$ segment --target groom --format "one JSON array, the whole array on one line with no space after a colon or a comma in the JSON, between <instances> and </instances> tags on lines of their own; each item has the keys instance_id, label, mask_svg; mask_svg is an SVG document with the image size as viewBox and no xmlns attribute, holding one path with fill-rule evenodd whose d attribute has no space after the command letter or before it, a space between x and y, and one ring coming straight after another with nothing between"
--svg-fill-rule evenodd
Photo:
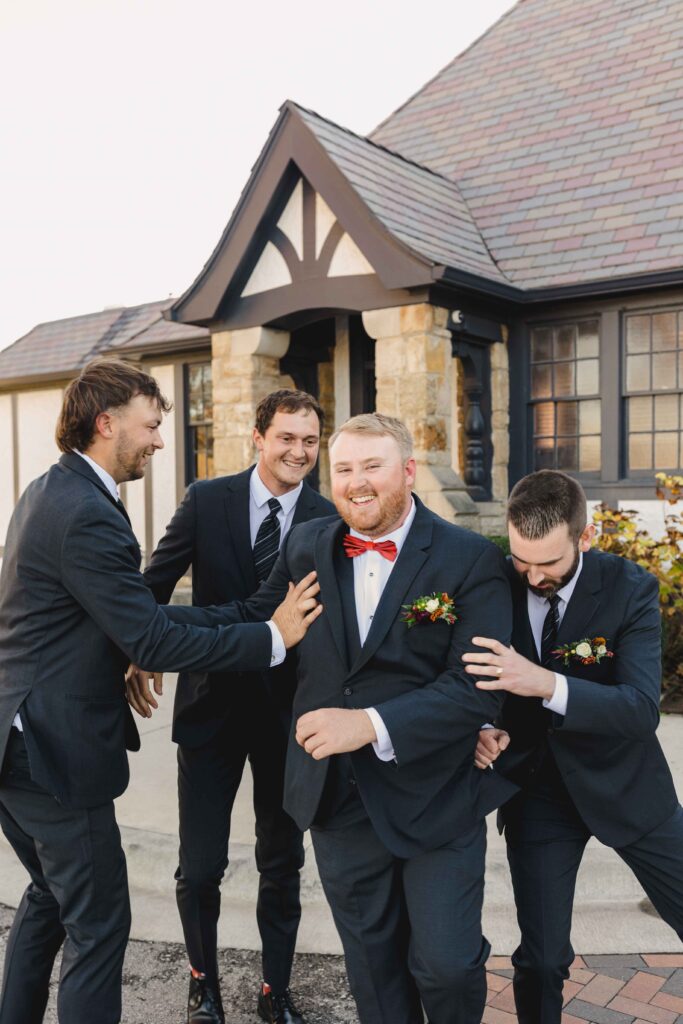
<instances>
[{"instance_id":1,"label":"groom","mask_svg":"<svg viewBox=\"0 0 683 1024\"><path fill-rule=\"evenodd\" d=\"M377 413L349 419L330 439L332 493L339 515L307 523L289 532L271 576L245 605L216 609L217 621L267 618L289 582L317 570L324 611L298 649L298 686L294 700L295 735L290 736L285 783L285 808L302 830L310 828L320 875L344 948L349 979L362 1024L423 1024L422 1004L432 1024L479 1024L486 996L485 964L490 948L481 931L485 844L484 815L515 791L505 779L475 770L472 761L480 724L498 713L498 695L480 692L463 670L461 658L474 634L486 631L508 643L511 621L510 596L499 551L482 537L448 523L426 509L411 492L416 470L410 434L402 422ZM427 616L412 627L405 621L408 608L423 596L435 602Z\"/></svg>"}]
</instances>

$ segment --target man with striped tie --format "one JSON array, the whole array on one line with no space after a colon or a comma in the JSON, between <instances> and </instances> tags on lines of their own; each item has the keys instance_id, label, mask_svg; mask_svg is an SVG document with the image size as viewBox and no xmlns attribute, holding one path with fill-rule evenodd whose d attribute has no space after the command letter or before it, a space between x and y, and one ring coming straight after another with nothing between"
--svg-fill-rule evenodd
<instances>
[{"instance_id":1,"label":"man with striped tie","mask_svg":"<svg viewBox=\"0 0 683 1024\"><path fill-rule=\"evenodd\" d=\"M683 815L668 766L656 736L661 678L660 617L657 579L629 560L591 548L595 527L587 522L585 493L577 482L559 471L543 470L522 479L511 492L507 511L511 553L508 565L513 597L514 619L511 649L485 637L473 638L480 652L464 654L469 674L497 678L476 683L481 690L507 692L497 729L482 730L474 761L482 770L496 760L496 769L521 787L521 792L501 809L522 941L513 955L515 999L519 1024L561 1024L563 984L574 956L570 936L575 881L586 843L591 835L614 849L632 869L660 915L683 939Z\"/></svg>"},{"instance_id":2,"label":"man with striped tie","mask_svg":"<svg viewBox=\"0 0 683 1024\"><path fill-rule=\"evenodd\" d=\"M175 699L173 737L178 746L180 819L180 862L177 874L177 898L191 970L187 1020L193 1024L213 1024L224 1021L217 968L217 929L220 907L220 882L227 866L231 811L247 758L251 764L257 837L255 852L260 881L256 912L263 950L263 984L258 996L258 1013L270 1024L300 1024L302 1018L292 1002L288 986L300 915L299 872L303 862L302 834L282 808L283 777L292 698L296 683L294 661L275 649L271 671L262 673L180 673ZM334 507L304 481L317 462L323 413L317 399L304 392L282 389L265 396L256 409L253 437L258 456L256 465L242 473L192 484L152 557L144 577L160 603L167 603L178 580L192 567L193 602L197 607L247 599L270 573L285 535L293 525L334 513ZM144 695L156 706L145 679L139 674L129 681L129 700L142 714L150 714Z\"/></svg>"}]
</instances>

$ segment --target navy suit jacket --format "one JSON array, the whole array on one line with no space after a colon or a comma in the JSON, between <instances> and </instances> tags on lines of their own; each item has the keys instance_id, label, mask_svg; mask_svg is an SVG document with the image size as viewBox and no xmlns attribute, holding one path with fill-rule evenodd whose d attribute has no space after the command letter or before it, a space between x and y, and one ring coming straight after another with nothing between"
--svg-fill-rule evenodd
<instances>
[{"instance_id":1,"label":"navy suit jacket","mask_svg":"<svg viewBox=\"0 0 683 1024\"><path fill-rule=\"evenodd\" d=\"M249 509L251 468L241 473L191 484L143 574L159 603L167 603L178 580L192 567L192 604L200 607L245 600L258 589L251 543ZM282 721L284 729L289 729L293 694L296 684L296 656L290 651L284 664L265 673L209 673L190 669L180 673L174 704L173 739L184 746L195 747L206 742L219 731L228 715L239 714L241 701L247 698L253 707L255 690L258 697L271 702ZM294 512L292 527L317 517L328 516L334 512L334 506L304 481Z\"/></svg>"},{"instance_id":2,"label":"navy suit jacket","mask_svg":"<svg viewBox=\"0 0 683 1024\"><path fill-rule=\"evenodd\" d=\"M587 826L600 841L614 847L626 845L655 828L675 812L677 799L671 774L655 734L658 725L661 682L661 624L657 579L643 568L625 558L593 549L584 554L583 567L559 629L558 646L586 638L603 637L614 656L586 666L576 659L566 668L559 656L551 668L567 676L569 693L566 715L553 714L544 709L540 699L507 695L498 723L510 733L511 745L498 760L497 769L522 785L528 781L542 744L547 740L568 791ZM526 587L508 561L514 608L513 647L530 660L538 661L528 616Z\"/></svg>"},{"instance_id":3,"label":"navy suit jacket","mask_svg":"<svg viewBox=\"0 0 683 1024\"><path fill-rule=\"evenodd\" d=\"M292 529L269 578L245 605L216 609L216 621L268 618L286 591L288 582L317 570L324 610L297 648L298 684L294 699L294 718L321 707L377 708L389 730L397 760L381 762L369 744L350 756L362 801L380 839L396 856L407 857L451 842L517 790L506 779L474 769L473 760L479 727L500 709L500 695L478 690L460 659L475 634L489 635L508 643L511 625L511 604L502 555L494 545L473 532L452 525L429 511L416 497L417 513L382 595L367 639L361 649L357 631L352 563L343 553L342 540L349 527L337 517L318 519ZM325 783L330 759L316 761L297 744L291 732L285 779L285 808L303 831L314 822ZM442 621L421 623L410 629L401 619L403 607L432 592L447 592L454 601L458 620L452 627Z\"/></svg>"},{"instance_id":4,"label":"navy suit jacket","mask_svg":"<svg viewBox=\"0 0 683 1024\"><path fill-rule=\"evenodd\" d=\"M156 603L139 570L141 551L125 515L94 471L78 454L65 454L48 472L31 483L17 503L8 531L0 581L0 764L4 755L13 718L20 710L32 778L66 806L77 808L100 805L119 795L129 782L126 749L138 749L140 740L125 698L124 673L130 660L149 669L176 671L195 666L208 670L219 668L262 669L270 663L272 641L266 623L235 628L206 629L200 613L189 626L180 611L172 623Z\"/></svg>"}]
</instances>

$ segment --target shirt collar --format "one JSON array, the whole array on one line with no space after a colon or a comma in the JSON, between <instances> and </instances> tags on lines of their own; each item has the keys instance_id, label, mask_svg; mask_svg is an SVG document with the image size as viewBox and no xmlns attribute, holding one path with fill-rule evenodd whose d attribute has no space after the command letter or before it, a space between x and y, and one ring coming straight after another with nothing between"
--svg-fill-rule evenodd
<instances>
[{"instance_id":1,"label":"shirt collar","mask_svg":"<svg viewBox=\"0 0 683 1024\"><path fill-rule=\"evenodd\" d=\"M366 536L350 527L349 533L353 536L366 540L371 540L376 543L389 540L395 542L397 549L397 553L400 552L402 546L413 522L416 512L416 506L414 500L411 495L411 508L405 520L402 525L392 532L380 538L376 537L371 538Z\"/></svg>"},{"instance_id":2,"label":"shirt collar","mask_svg":"<svg viewBox=\"0 0 683 1024\"><path fill-rule=\"evenodd\" d=\"M250 495L259 509L274 497L280 504L283 512L286 516L293 509L301 493L303 486L302 480L297 487L280 496L272 494L260 477L258 470L258 466L256 466L250 477Z\"/></svg>"},{"instance_id":3,"label":"shirt collar","mask_svg":"<svg viewBox=\"0 0 683 1024\"><path fill-rule=\"evenodd\" d=\"M568 583L564 585L561 589L556 592L557 596L567 605L573 593L582 569L583 563L583 552L580 552L578 565L576 571ZM529 590L529 595L539 601L545 602L549 599L536 594Z\"/></svg>"},{"instance_id":4,"label":"shirt collar","mask_svg":"<svg viewBox=\"0 0 683 1024\"><path fill-rule=\"evenodd\" d=\"M120 498L116 483L109 473L100 465L87 455L79 451L74 450L93 470L115 500L119 502Z\"/></svg>"}]
</instances>

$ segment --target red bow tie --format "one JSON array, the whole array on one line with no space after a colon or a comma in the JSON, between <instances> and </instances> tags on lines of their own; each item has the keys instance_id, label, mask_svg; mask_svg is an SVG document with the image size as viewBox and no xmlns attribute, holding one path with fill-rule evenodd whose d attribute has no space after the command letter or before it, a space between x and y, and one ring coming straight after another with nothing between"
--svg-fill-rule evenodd
<instances>
[{"instance_id":1,"label":"red bow tie","mask_svg":"<svg viewBox=\"0 0 683 1024\"><path fill-rule=\"evenodd\" d=\"M392 541L383 541L376 543L371 540L365 540L347 533L343 540L343 545L346 555L350 558L363 554L367 551L374 550L378 552L385 558L392 562L397 558L397 545Z\"/></svg>"}]
</instances>

